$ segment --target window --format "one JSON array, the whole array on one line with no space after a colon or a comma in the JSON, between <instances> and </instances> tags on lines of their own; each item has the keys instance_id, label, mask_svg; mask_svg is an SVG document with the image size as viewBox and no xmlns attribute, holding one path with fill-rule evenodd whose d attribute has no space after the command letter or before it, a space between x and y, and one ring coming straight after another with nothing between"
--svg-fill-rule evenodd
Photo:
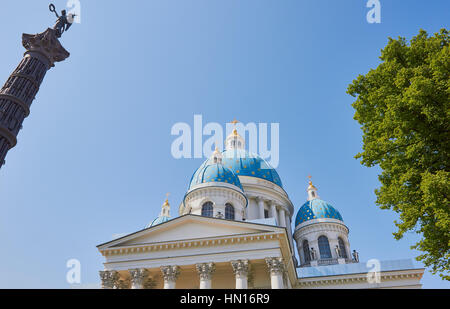
<instances>
[{"instance_id":1,"label":"window","mask_svg":"<svg viewBox=\"0 0 450 309\"><path fill-rule=\"evenodd\" d=\"M315 193L313 192L311 192L312 197L315 197Z\"/></svg>"},{"instance_id":2,"label":"window","mask_svg":"<svg viewBox=\"0 0 450 309\"><path fill-rule=\"evenodd\" d=\"M211 202L206 202L202 207L202 216L211 217L213 217L213 203Z\"/></svg>"},{"instance_id":3,"label":"window","mask_svg":"<svg viewBox=\"0 0 450 309\"><path fill-rule=\"evenodd\" d=\"M226 205L225 203L225 219L234 220L235 218L235 212L234 208L231 204L227 203Z\"/></svg>"},{"instance_id":4,"label":"window","mask_svg":"<svg viewBox=\"0 0 450 309\"><path fill-rule=\"evenodd\" d=\"M344 258L348 258L346 250L344 241L339 236L338 241L341 257Z\"/></svg>"},{"instance_id":5,"label":"window","mask_svg":"<svg viewBox=\"0 0 450 309\"><path fill-rule=\"evenodd\" d=\"M264 218L269 218L269 214L268 210L265 209L264 212Z\"/></svg>"},{"instance_id":6,"label":"window","mask_svg":"<svg viewBox=\"0 0 450 309\"><path fill-rule=\"evenodd\" d=\"M323 259L331 259L332 257L328 239L326 236L321 236L318 238L318 242L320 254L320 258Z\"/></svg>"},{"instance_id":7,"label":"window","mask_svg":"<svg viewBox=\"0 0 450 309\"><path fill-rule=\"evenodd\" d=\"M303 243L303 251L304 255L305 263L307 263L311 261L311 258L309 246L309 242L306 240L304 240Z\"/></svg>"}]
</instances>

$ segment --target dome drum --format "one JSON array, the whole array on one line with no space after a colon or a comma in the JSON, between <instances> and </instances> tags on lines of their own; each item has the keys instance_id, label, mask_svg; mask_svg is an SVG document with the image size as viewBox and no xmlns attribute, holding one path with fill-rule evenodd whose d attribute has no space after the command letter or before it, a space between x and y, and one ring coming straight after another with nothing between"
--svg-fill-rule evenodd
<instances>
[{"instance_id":1,"label":"dome drum","mask_svg":"<svg viewBox=\"0 0 450 309\"><path fill-rule=\"evenodd\" d=\"M205 204L209 202L212 203L212 211L213 209L212 217L218 217L221 215L225 216L226 209L226 205L232 206L235 214L234 220L242 220L244 216L248 201L244 194L235 190L230 188L209 186L207 185L195 189L186 194L184 201L184 206L180 215L189 214L202 215L202 209Z\"/></svg>"}]
</instances>

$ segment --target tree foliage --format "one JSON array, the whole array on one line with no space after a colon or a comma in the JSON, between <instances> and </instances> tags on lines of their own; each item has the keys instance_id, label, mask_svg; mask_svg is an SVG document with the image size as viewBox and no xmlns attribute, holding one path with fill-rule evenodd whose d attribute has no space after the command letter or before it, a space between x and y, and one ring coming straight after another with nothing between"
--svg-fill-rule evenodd
<instances>
[{"instance_id":1,"label":"tree foliage","mask_svg":"<svg viewBox=\"0 0 450 309\"><path fill-rule=\"evenodd\" d=\"M364 165L370 167L379 165L383 172L379 176L381 187L375 191L378 205L383 209L391 209L399 214L399 220L394 222L398 229L394 234L396 239L401 239L406 232L413 231L421 235L421 239L412 247L424 253L416 258L421 261L435 273L439 273L442 278L450 281L450 206L449 202L450 186L449 155L450 127L450 65L449 32L444 29L430 37L423 29L408 44L405 38L390 39L387 45L381 52L381 62L377 68L369 71L366 75L361 75L348 86L348 93L357 99L352 105L355 110L354 119L358 121L363 132L363 151L355 156Z\"/></svg>"}]
</instances>

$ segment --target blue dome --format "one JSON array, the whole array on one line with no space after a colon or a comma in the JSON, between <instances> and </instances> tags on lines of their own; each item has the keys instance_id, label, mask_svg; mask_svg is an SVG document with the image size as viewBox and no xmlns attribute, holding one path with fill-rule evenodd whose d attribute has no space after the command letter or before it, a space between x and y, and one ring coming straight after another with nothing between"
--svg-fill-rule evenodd
<instances>
[{"instance_id":1,"label":"blue dome","mask_svg":"<svg viewBox=\"0 0 450 309\"><path fill-rule=\"evenodd\" d=\"M192 189L193 186L204 183L215 182L219 182L226 183L234 185L238 187L243 191L243 189L238 177L233 172L233 171L221 164L215 164L210 162L212 161L208 160L201 165L193 175L190 182L188 190Z\"/></svg>"},{"instance_id":2,"label":"blue dome","mask_svg":"<svg viewBox=\"0 0 450 309\"><path fill-rule=\"evenodd\" d=\"M147 225L145 228L149 228L156 225L166 222L170 220L170 218L166 216L158 216L158 217L148 224Z\"/></svg>"},{"instance_id":3,"label":"blue dome","mask_svg":"<svg viewBox=\"0 0 450 309\"><path fill-rule=\"evenodd\" d=\"M343 221L343 219L341 215L333 206L322 200L317 198L306 202L299 210L297 214L295 222L295 226L297 226L305 221L322 218L329 218L338 220Z\"/></svg>"},{"instance_id":4,"label":"blue dome","mask_svg":"<svg viewBox=\"0 0 450 309\"><path fill-rule=\"evenodd\" d=\"M274 168L269 165L266 161L257 155L249 153L245 150L241 149L231 149L223 151L223 157L222 161L224 166L225 166L231 170L238 176L247 176L259 178L267 180L274 183L282 188L282 183L280 178L278 174Z\"/></svg>"}]
</instances>

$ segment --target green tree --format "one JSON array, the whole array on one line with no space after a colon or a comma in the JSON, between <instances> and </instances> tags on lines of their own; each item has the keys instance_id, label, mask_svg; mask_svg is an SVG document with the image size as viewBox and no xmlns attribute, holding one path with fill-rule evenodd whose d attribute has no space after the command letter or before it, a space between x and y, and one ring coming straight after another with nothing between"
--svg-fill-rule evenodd
<instances>
[{"instance_id":1,"label":"green tree","mask_svg":"<svg viewBox=\"0 0 450 309\"><path fill-rule=\"evenodd\" d=\"M394 222L398 229L394 234L396 240L401 239L406 232L413 231L421 235L420 241L411 247L423 252L416 258L432 269L433 274L439 273L443 279L450 280L450 206L449 202L450 188L449 158L450 125L450 67L449 32L445 28L431 37L423 30L408 43L404 38L390 39L387 45L381 52L381 62L377 68L369 71L366 75L361 75L349 85L347 93L357 98L352 105L355 110L354 119L358 121L363 132L363 151L354 157L361 160L361 164L370 167L377 165L383 170L379 178L382 187L375 190L378 205L383 209L391 209L399 214L399 219Z\"/></svg>"}]
</instances>

